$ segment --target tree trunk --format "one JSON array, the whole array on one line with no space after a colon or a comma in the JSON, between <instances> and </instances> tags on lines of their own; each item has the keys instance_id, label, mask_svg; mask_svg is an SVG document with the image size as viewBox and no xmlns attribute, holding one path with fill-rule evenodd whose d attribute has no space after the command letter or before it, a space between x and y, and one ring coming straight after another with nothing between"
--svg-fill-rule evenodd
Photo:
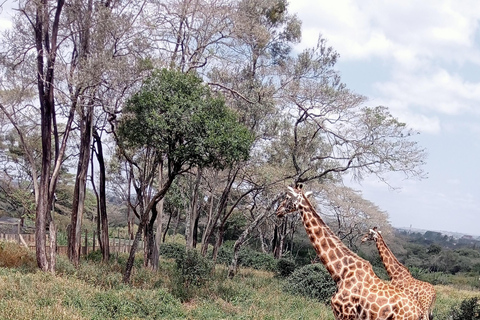
<instances>
[{"instance_id":1,"label":"tree trunk","mask_svg":"<svg viewBox=\"0 0 480 320\"><path fill-rule=\"evenodd\" d=\"M198 167L197 174L194 189L192 195L192 199L188 218L187 216L186 231L186 245L187 249L191 249L195 247L195 231L196 225L195 223L198 218L199 213L198 208L199 187L202 176L202 169Z\"/></svg>"},{"instance_id":2,"label":"tree trunk","mask_svg":"<svg viewBox=\"0 0 480 320\"><path fill-rule=\"evenodd\" d=\"M133 176L132 170L127 170L128 189L127 198L128 196L127 205L127 214L128 232L130 240L134 240L134 233L133 228L135 220L135 216L132 212L131 206L129 205L131 201L130 197L131 197L132 176Z\"/></svg>"},{"instance_id":3,"label":"tree trunk","mask_svg":"<svg viewBox=\"0 0 480 320\"><path fill-rule=\"evenodd\" d=\"M129 283L134 262L135 256L138 246L138 244L146 227L148 222L149 214L159 201L163 199L165 195L172 183L177 173L178 172L173 172L168 178L163 185L160 191L155 194L155 195L144 210L142 209L140 216L140 222L130 251L125 270L123 278L123 283Z\"/></svg>"},{"instance_id":4,"label":"tree trunk","mask_svg":"<svg viewBox=\"0 0 480 320\"><path fill-rule=\"evenodd\" d=\"M260 223L262 223L265 218L271 211L273 207L279 200L283 195L281 194L276 197L266 209L256 217L244 231L237 240L234 245L234 254L231 263L229 267L228 276L230 279L234 277L237 271L238 257L238 253L244 243L247 239L251 232L257 228Z\"/></svg>"},{"instance_id":5,"label":"tree trunk","mask_svg":"<svg viewBox=\"0 0 480 320\"><path fill-rule=\"evenodd\" d=\"M163 200L164 199L160 200L157 206L157 212L158 212L156 228L155 237L154 248L156 249L153 251L152 260L152 269L156 271L158 270L159 265L159 261L160 255L159 251L162 240L162 228L163 206Z\"/></svg>"},{"instance_id":6,"label":"tree trunk","mask_svg":"<svg viewBox=\"0 0 480 320\"><path fill-rule=\"evenodd\" d=\"M202 254L206 254L208 243L210 239L213 234L215 226L219 220L227 205L228 198L234 181L238 172L239 171L235 169L231 169L227 183L223 191L219 202L217 206L215 216L210 220L210 224L207 224L205 228L201 252Z\"/></svg>"},{"instance_id":7,"label":"tree trunk","mask_svg":"<svg viewBox=\"0 0 480 320\"><path fill-rule=\"evenodd\" d=\"M225 230L223 224L222 224L217 228L216 237L216 241L213 250L212 258L215 263L217 259L220 246L223 244L223 239Z\"/></svg>"},{"instance_id":8,"label":"tree trunk","mask_svg":"<svg viewBox=\"0 0 480 320\"><path fill-rule=\"evenodd\" d=\"M209 208L207 220L205 227L205 229L202 236L202 240L201 255L205 257L208 250L207 233L207 228L211 223L213 217L214 203L213 191L211 195L210 194Z\"/></svg>"},{"instance_id":9,"label":"tree trunk","mask_svg":"<svg viewBox=\"0 0 480 320\"><path fill-rule=\"evenodd\" d=\"M57 229L56 231L56 226L53 219L51 219L49 225L50 245L50 260L49 271L53 274L55 274L56 264L56 235Z\"/></svg>"},{"instance_id":10,"label":"tree trunk","mask_svg":"<svg viewBox=\"0 0 480 320\"><path fill-rule=\"evenodd\" d=\"M129 257L127 261L125 270L123 278L123 282L125 283L129 283L130 282L131 272L133 268L134 260L138 245L142 237L142 234L147 221L147 219L144 214L139 224L139 226L134 238L130 252Z\"/></svg>"},{"instance_id":11,"label":"tree trunk","mask_svg":"<svg viewBox=\"0 0 480 320\"><path fill-rule=\"evenodd\" d=\"M80 255L81 231L84 208L84 204L86 193L86 185L90 156L92 131L93 109L93 101L86 106L86 112L82 117L80 126L81 132L81 138L79 159L77 169L77 174L74 191L71 220L71 232L69 236L68 251L68 256L71 262L78 267Z\"/></svg>"},{"instance_id":12,"label":"tree trunk","mask_svg":"<svg viewBox=\"0 0 480 320\"><path fill-rule=\"evenodd\" d=\"M169 216L165 229L163 233L162 242L165 242L166 236L168 232L170 225L173 214L173 210L172 212L170 212ZM163 210L163 199L162 201L162 212Z\"/></svg>"},{"instance_id":13,"label":"tree trunk","mask_svg":"<svg viewBox=\"0 0 480 320\"><path fill-rule=\"evenodd\" d=\"M104 159L102 142L100 137L96 129L93 132L94 140L96 144L96 156L99 166L99 186L98 209L98 235L100 247L102 254L102 259L104 262L108 261L110 256L109 239L108 220L106 202L106 171ZM93 166L92 169L93 172Z\"/></svg>"},{"instance_id":14,"label":"tree trunk","mask_svg":"<svg viewBox=\"0 0 480 320\"><path fill-rule=\"evenodd\" d=\"M153 270L155 265L159 265L154 260L158 255L158 249L156 246L154 232L154 225L158 215L157 206L156 202L151 209L151 215L149 223L145 227L145 242L146 246L144 264L145 267L149 267Z\"/></svg>"},{"instance_id":15,"label":"tree trunk","mask_svg":"<svg viewBox=\"0 0 480 320\"><path fill-rule=\"evenodd\" d=\"M164 200L163 198L157 203L157 210L158 214L156 224L155 241L154 243L155 249L152 256L152 269L157 271L159 266L159 250L162 240L162 226L163 222ZM163 171L163 162L161 161L159 165L158 174L158 185L163 185L164 180Z\"/></svg>"},{"instance_id":16,"label":"tree trunk","mask_svg":"<svg viewBox=\"0 0 480 320\"><path fill-rule=\"evenodd\" d=\"M52 130L52 115L55 111L54 102L54 70L57 48L57 39L60 16L63 6L65 0L58 0L55 12L55 17L51 29L51 35L48 34L49 31L48 22L44 20L49 19L48 5L46 1L36 3L36 18L33 26L35 35L37 83L39 98L41 117L42 155L42 164L39 187L39 193L36 211L36 228L35 232L37 265L42 271L48 271L48 263L46 255L46 221L53 192L50 188L51 182L51 176L50 178L52 154L51 146ZM44 60L46 57L46 67ZM68 130L65 135L68 136Z\"/></svg>"}]
</instances>

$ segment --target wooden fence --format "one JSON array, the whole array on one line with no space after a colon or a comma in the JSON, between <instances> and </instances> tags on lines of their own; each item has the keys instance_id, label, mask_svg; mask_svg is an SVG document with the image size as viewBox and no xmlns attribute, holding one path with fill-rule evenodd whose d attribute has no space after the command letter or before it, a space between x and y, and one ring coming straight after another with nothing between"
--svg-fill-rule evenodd
<instances>
[{"instance_id":1,"label":"wooden fence","mask_svg":"<svg viewBox=\"0 0 480 320\"><path fill-rule=\"evenodd\" d=\"M21 245L28 247L33 250L35 250L35 234L30 234L14 233L10 234L6 233L0 233L0 241L5 241L16 242ZM133 240L121 238L119 237L109 238L110 248L110 253L128 253L130 250L133 243ZM91 252L100 249L98 245L95 232L89 234L87 230L85 230L84 238L81 247L81 255L86 255ZM68 246L64 245L58 245L57 243L56 250L57 254L67 255ZM46 243L47 245L47 251L50 251L49 244L50 244L48 234L47 235ZM143 241L139 245L139 249L143 249Z\"/></svg>"}]
</instances>

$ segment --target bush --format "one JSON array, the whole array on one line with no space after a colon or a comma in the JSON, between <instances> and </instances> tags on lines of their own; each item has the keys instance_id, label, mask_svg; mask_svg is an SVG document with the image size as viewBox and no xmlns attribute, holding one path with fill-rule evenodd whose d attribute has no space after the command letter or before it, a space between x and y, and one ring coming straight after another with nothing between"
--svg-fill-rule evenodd
<instances>
[{"instance_id":1,"label":"bush","mask_svg":"<svg viewBox=\"0 0 480 320\"><path fill-rule=\"evenodd\" d=\"M480 306L478 303L478 297L474 297L472 298L463 300L459 306L453 308L451 315L452 315L452 320L480 320Z\"/></svg>"},{"instance_id":2,"label":"bush","mask_svg":"<svg viewBox=\"0 0 480 320\"><path fill-rule=\"evenodd\" d=\"M294 294L298 294L315 299L324 303L328 303L336 290L336 285L328 272L324 266L320 264L312 264L297 269L287 278L283 287L285 291Z\"/></svg>"},{"instance_id":3,"label":"bush","mask_svg":"<svg viewBox=\"0 0 480 320\"><path fill-rule=\"evenodd\" d=\"M243 248L245 249L240 250L239 257L239 265L246 267L250 267L259 270L276 271L277 262L272 255L256 251L248 248Z\"/></svg>"},{"instance_id":4,"label":"bush","mask_svg":"<svg viewBox=\"0 0 480 320\"><path fill-rule=\"evenodd\" d=\"M165 258L171 258L176 259L180 258L185 255L185 253L186 249L185 244L175 243L162 243L159 248L159 254Z\"/></svg>"},{"instance_id":5,"label":"bush","mask_svg":"<svg viewBox=\"0 0 480 320\"><path fill-rule=\"evenodd\" d=\"M28 249L15 243L11 242L0 242L0 267L11 268L20 268L26 271L31 271L37 268L35 255L34 251Z\"/></svg>"},{"instance_id":6,"label":"bush","mask_svg":"<svg viewBox=\"0 0 480 320\"><path fill-rule=\"evenodd\" d=\"M238 266L248 267L253 268L258 270L277 271L277 262L272 255L265 253L259 252L248 247L244 247L240 249L238 259ZM217 257L217 263L226 265L230 265L233 257L233 247L226 243L227 244L220 247Z\"/></svg>"},{"instance_id":7,"label":"bush","mask_svg":"<svg viewBox=\"0 0 480 320\"><path fill-rule=\"evenodd\" d=\"M172 290L174 295L184 301L190 300L193 295L194 287L200 287L208 280L213 270L213 263L209 260L193 249L191 250L184 251L184 254L176 259L176 271L174 275L173 286Z\"/></svg>"},{"instance_id":8,"label":"bush","mask_svg":"<svg viewBox=\"0 0 480 320\"><path fill-rule=\"evenodd\" d=\"M225 241L225 243L219 248L217 256L217 261L215 261L219 264L223 264L227 266L231 263L233 256L233 249L234 241ZM209 255L212 255L212 251L210 248L209 253Z\"/></svg>"},{"instance_id":9,"label":"bush","mask_svg":"<svg viewBox=\"0 0 480 320\"><path fill-rule=\"evenodd\" d=\"M296 267L295 263L294 261L289 259L282 258L278 260L277 265L277 275L284 278L290 276L294 271Z\"/></svg>"}]
</instances>

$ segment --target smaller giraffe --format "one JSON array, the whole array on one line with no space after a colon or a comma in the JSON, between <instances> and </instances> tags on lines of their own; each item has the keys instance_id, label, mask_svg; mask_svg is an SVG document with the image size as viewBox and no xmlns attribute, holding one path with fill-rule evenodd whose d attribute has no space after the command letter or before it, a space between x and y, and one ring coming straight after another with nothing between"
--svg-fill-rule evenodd
<instances>
[{"instance_id":1,"label":"smaller giraffe","mask_svg":"<svg viewBox=\"0 0 480 320\"><path fill-rule=\"evenodd\" d=\"M385 242L381 233L375 226L362 238L362 242L369 241L375 241L378 250L381 258L393 285L403 289L409 294L417 298L418 302L419 302L424 314L428 315L429 320L433 319L433 306L436 299L436 293L434 287L430 283L424 282L414 278L409 271L408 268L401 264L390 249Z\"/></svg>"},{"instance_id":2,"label":"smaller giraffe","mask_svg":"<svg viewBox=\"0 0 480 320\"><path fill-rule=\"evenodd\" d=\"M354 253L341 241L325 223L313 207L308 198L309 192L304 193L301 185L297 185L295 188L289 187L285 198L276 211L276 216L281 217L299 211L301 215L306 232L318 256L336 283L337 290L331 301L331 306L336 320L358 320L362 319L377 320L425 320L418 301L409 295L402 289L384 281L377 277L373 271L371 264Z\"/></svg>"}]
</instances>

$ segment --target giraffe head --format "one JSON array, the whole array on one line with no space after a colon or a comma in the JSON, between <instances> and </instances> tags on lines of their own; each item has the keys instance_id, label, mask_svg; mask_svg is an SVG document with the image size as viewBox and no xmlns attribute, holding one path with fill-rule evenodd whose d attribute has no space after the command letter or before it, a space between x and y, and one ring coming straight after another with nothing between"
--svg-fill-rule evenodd
<instances>
[{"instance_id":1,"label":"giraffe head","mask_svg":"<svg viewBox=\"0 0 480 320\"><path fill-rule=\"evenodd\" d=\"M302 189L304 185L298 184L293 188L289 186L287 190L285 198L278 207L276 211L276 215L281 218L288 214L292 213L298 210L299 205L303 197L307 197L311 195L311 192L304 193Z\"/></svg>"},{"instance_id":2,"label":"giraffe head","mask_svg":"<svg viewBox=\"0 0 480 320\"><path fill-rule=\"evenodd\" d=\"M378 239L379 233L382 233L376 228L378 227L374 227L374 228L369 230L369 232L362 237L361 242L363 243L367 241L375 241Z\"/></svg>"}]
</instances>

